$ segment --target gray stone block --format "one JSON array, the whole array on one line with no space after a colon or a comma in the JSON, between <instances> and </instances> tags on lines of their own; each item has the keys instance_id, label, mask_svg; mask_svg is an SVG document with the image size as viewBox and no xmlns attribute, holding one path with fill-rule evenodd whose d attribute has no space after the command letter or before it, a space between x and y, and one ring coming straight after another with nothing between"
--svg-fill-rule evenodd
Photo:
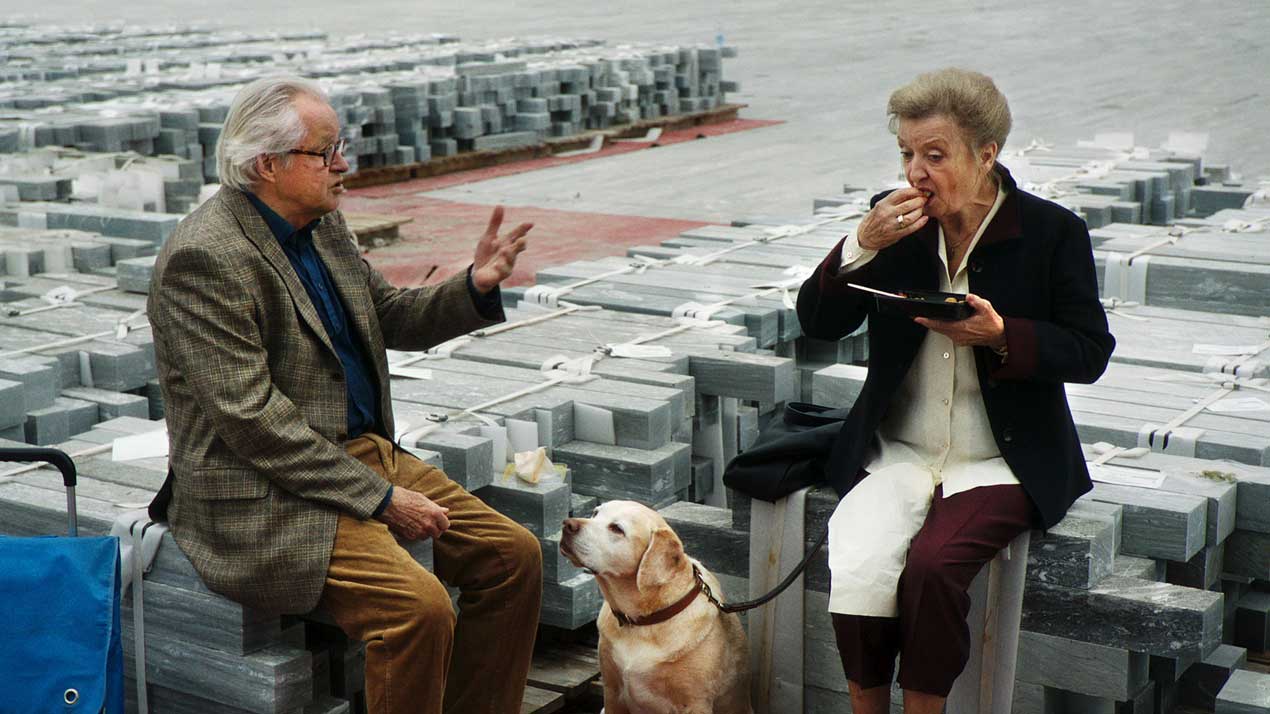
<instances>
[{"instance_id":1,"label":"gray stone block","mask_svg":"<svg viewBox=\"0 0 1270 714\"><path fill-rule=\"evenodd\" d=\"M1149 678L1149 661L1146 655L1112 647L1025 631L1020 631L1016 675L1018 680L1098 697L1122 701L1130 699L1145 686Z\"/></svg>"},{"instance_id":2,"label":"gray stone block","mask_svg":"<svg viewBox=\"0 0 1270 714\"><path fill-rule=\"evenodd\" d=\"M118 261L116 265L119 288L123 291L142 294L148 294L156 259L155 255Z\"/></svg>"},{"instance_id":3,"label":"gray stone block","mask_svg":"<svg viewBox=\"0 0 1270 714\"><path fill-rule=\"evenodd\" d=\"M1270 533L1261 533L1249 531L1236 530L1225 543L1225 568L1226 572L1262 580L1270 580Z\"/></svg>"},{"instance_id":4,"label":"gray stone block","mask_svg":"<svg viewBox=\"0 0 1270 714\"><path fill-rule=\"evenodd\" d=\"M1171 658L1197 661L1211 652L1220 642L1222 614L1222 594L1112 575L1088 590L1068 588L1029 581L1024 598L1022 629L1047 635L1098 643L1113 647Z\"/></svg>"},{"instance_id":5,"label":"gray stone block","mask_svg":"<svg viewBox=\"0 0 1270 714\"><path fill-rule=\"evenodd\" d=\"M1062 520L1043 534L1032 537L1029 543L1027 578L1039 581L1079 588L1088 588L1112 572L1115 554L1116 519L1093 508L1085 508L1079 500Z\"/></svg>"},{"instance_id":6,"label":"gray stone block","mask_svg":"<svg viewBox=\"0 0 1270 714\"><path fill-rule=\"evenodd\" d=\"M1180 702L1207 710L1214 710L1217 696L1235 670L1243 668L1247 661L1247 649L1223 644L1202 661L1189 667L1179 681Z\"/></svg>"},{"instance_id":7,"label":"gray stone block","mask_svg":"<svg viewBox=\"0 0 1270 714\"><path fill-rule=\"evenodd\" d=\"M23 384L24 404L27 411L46 408L52 406L61 388L61 376L55 359L46 357L29 356L0 359L0 379L20 382Z\"/></svg>"},{"instance_id":8,"label":"gray stone block","mask_svg":"<svg viewBox=\"0 0 1270 714\"><path fill-rule=\"evenodd\" d=\"M145 637L147 681L159 686L254 712L283 712L302 707L312 700L312 655L305 650L283 645L274 645L248 655L226 653L191 642L152 635L148 630ZM134 662L131 621L123 619L123 644L126 676L133 677Z\"/></svg>"},{"instance_id":9,"label":"gray stone block","mask_svg":"<svg viewBox=\"0 0 1270 714\"><path fill-rule=\"evenodd\" d=\"M1090 499L1124 506L1121 548L1126 554L1188 562L1204 544L1208 503L1203 497L1100 483L1095 483Z\"/></svg>"},{"instance_id":10,"label":"gray stone block","mask_svg":"<svg viewBox=\"0 0 1270 714\"><path fill-rule=\"evenodd\" d=\"M558 481L536 484L527 484L516 478L506 479L500 477L494 483L472 492L496 510L519 523L540 538L558 532L564 519L568 517L570 501L570 490L568 484Z\"/></svg>"},{"instance_id":11,"label":"gray stone block","mask_svg":"<svg viewBox=\"0 0 1270 714\"><path fill-rule=\"evenodd\" d=\"M1252 650L1261 651L1270 649L1270 592L1258 591L1254 590L1246 593L1237 600L1233 620L1233 631L1228 634L1234 644Z\"/></svg>"},{"instance_id":12,"label":"gray stone block","mask_svg":"<svg viewBox=\"0 0 1270 714\"><path fill-rule=\"evenodd\" d=\"M1216 698L1215 714L1270 714L1270 674L1245 670L1236 670L1231 676Z\"/></svg>"},{"instance_id":13,"label":"gray stone block","mask_svg":"<svg viewBox=\"0 0 1270 714\"><path fill-rule=\"evenodd\" d=\"M26 406L25 385L21 382L8 379L0 379L0 429L16 429L19 434L18 441L24 441L25 437Z\"/></svg>"},{"instance_id":14,"label":"gray stone block","mask_svg":"<svg viewBox=\"0 0 1270 714\"><path fill-rule=\"evenodd\" d=\"M561 583L544 582L540 621L545 624L566 629L576 629L592 622L598 617L602 599L598 586L593 576L586 574L582 574Z\"/></svg>"},{"instance_id":15,"label":"gray stone block","mask_svg":"<svg viewBox=\"0 0 1270 714\"><path fill-rule=\"evenodd\" d=\"M553 460L568 465L573 473L572 487L575 492L599 497L603 500L618 499L635 500L650 506L655 506L673 497L691 477L690 464L691 448L688 444L673 443L650 450L575 441L554 448Z\"/></svg>"},{"instance_id":16,"label":"gray stone block","mask_svg":"<svg viewBox=\"0 0 1270 714\"><path fill-rule=\"evenodd\" d=\"M26 443L43 446L64 442L69 436L69 421L67 412L63 409L56 406L52 406L27 412L27 419L25 425Z\"/></svg>"},{"instance_id":17,"label":"gray stone block","mask_svg":"<svg viewBox=\"0 0 1270 714\"><path fill-rule=\"evenodd\" d=\"M67 398L90 402L97 404L99 411L99 421L106 421L123 416L129 416L147 420L149 416L149 402L143 397L96 388L86 387L77 387L63 390L62 396Z\"/></svg>"}]
</instances>

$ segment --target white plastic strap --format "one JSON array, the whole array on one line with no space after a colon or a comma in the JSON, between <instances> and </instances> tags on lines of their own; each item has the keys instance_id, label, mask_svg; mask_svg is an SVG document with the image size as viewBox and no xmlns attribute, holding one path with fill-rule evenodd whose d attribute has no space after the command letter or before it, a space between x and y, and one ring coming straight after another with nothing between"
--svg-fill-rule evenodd
<instances>
[{"instance_id":1,"label":"white plastic strap","mask_svg":"<svg viewBox=\"0 0 1270 714\"><path fill-rule=\"evenodd\" d=\"M544 382L524 388L503 396L467 408L454 410L429 418L429 423L416 429L402 433L399 440L409 445L419 438L433 431L452 419L465 418L474 418L489 426L498 426L496 421L480 413L494 406L539 392L562 383L569 382L573 383L594 379L594 375L587 375L585 379L561 370L552 370Z\"/></svg>"},{"instance_id":2,"label":"white plastic strap","mask_svg":"<svg viewBox=\"0 0 1270 714\"><path fill-rule=\"evenodd\" d=\"M468 334L473 337L486 337L495 335L521 327L532 325L577 312L588 311L597 311L603 309L599 306L568 305L561 309L541 315L474 331Z\"/></svg>"},{"instance_id":3,"label":"white plastic strap","mask_svg":"<svg viewBox=\"0 0 1270 714\"><path fill-rule=\"evenodd\" d=\"M42 469L54 467L46 462L40 462L29 464L11 469L0 474L0 484L12 482L17 477L24 474ZM69 454L72 459L79 459L102 454L113 450L113 444L102 444Z\"/></svg>"},{"instance_id":4,"label":"white plastic strap","mask_svg":"<svg viewBox=\"0 0 1270 714\"><path fill-rule=\"evenodd\" d=\"M1103 297L1100 301L1104 308L1105 314L1118 316L1127 319L1137 321L1149 321L1149 318L1141 316L1129 314L1121 311L1122 309L1136 307L1140 306L1140 303L1135 301L1126 301L1116 297Z\"/></svg>"},{"instance_id":5,"label":"white plastic strap","mask_svg":"<svg viewBox=\"0 0 1270 714\"><path fill-rule=\"evenodd\" d=\"M585 356L571 359L562 355L555 355L544 361L540 367L540 371L545 375L552 378L557 378L566 383L580 383L589 381L595 377L590 373L597 357L591 356Z\"/></svg>"},{"instance_id":6,"label":"white plastic strap","mask_svg":"<svg viewBox=\"0 0 1270 714\"><path fill-rule=\"evenodd\" d=\"M1106 255L1104 277L1104 297L1142 304L1146 302L1146 284L1150 258L1146 256L1140 256L1135 259L1128 255L1113 252Z\"/></svg>"},{"instance_id":7,"label":"white plastic strap","mask_svg":"<svg viewBox=\"0 0 1270 714\"><path fill-rule=\"evenodd\" d=\"M115 335L117 331L111 330L78 337L61 340L50 343L12 350L4 353L0 353L0 359L51 349L65 347ZM130 329L137 330L151 329L149 324L145 324L131 327Z\"/></svg>"}]
</instances>

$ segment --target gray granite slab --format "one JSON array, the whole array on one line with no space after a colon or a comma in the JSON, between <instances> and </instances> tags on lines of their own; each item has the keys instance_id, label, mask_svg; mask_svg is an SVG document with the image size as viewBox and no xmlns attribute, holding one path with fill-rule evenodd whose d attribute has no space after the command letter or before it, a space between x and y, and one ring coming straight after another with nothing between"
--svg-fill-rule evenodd
<instances>
[{"instance_id":1,"label":"gray granite slab","mask_svg":"<svg viewBox=\"0 0 1270 714\"><path fill-rule=\"evenodd\" d=\"M1215 714L1270 714L1270 674L1245 670L1236 670L1216 697Z\"/></svg>"},{"instance_id":2,"label":"gray granite slab","mask_svg":"<svg viewBox=\"0 0 1270 714\"><path fill-rule=\"evenodd\" d=\"M1225 555L1225 568L1227 572L1250 577L1260 580L1270 580L1270 534L1248 531L1236 530L1226 542Z\"/></svg>"},{"instance_id":3,"label":"gray granite slab","mask_svg":"<svg viewBox=\"0 0 1270 714\"><path fill-rule=\"evenodd\" d=\"M1094 643L1068 639L1023 630L1020 634L1015 677L1022 681L1120 701L1131 699L1148 681L1148 657L1142 654Z\"/></svg>"},{"instance_id":4,"label":"gray granite slab","mask_svg":"<svg viewBox=\"0 0 1270 714\"><path fill-rule=\"evenodd\" d=\"M1167 657L1201 659L1220 643L1222 612L1222 594L1112 575L1086 591L1030 581L1025 592L1022 629L1048 635L1097 643L1112 647Z\"/></svg>"},{"instance_id":5,"label":"gray granite slab","mask_svg":"<svg viewBox=\"0 0 1270 714\"><path fill-rule=\"evenodd\" d=\"M1183 561L1191 559L1204 544L1208 501L1201 497L1133 487L1096 483L1088 498L1124 506L1121 548L1126 554Z\"/></svg>"}]
</instances>

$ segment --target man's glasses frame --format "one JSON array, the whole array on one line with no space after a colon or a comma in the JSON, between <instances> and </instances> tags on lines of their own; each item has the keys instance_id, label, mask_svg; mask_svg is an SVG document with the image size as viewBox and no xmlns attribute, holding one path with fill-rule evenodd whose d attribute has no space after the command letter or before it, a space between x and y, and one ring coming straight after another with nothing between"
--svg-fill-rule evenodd
<instances>
[{"instance_id":1,"label":"man's glasses frame","mask_svg":"<svg viewBox=\"0 0 1270 714\"><path fill-rule=\"evenodd\" d=\"M347 139L341 138L322 151L313 151L298 149L291 149L284 153L291 154L296 154L314 156L322 158L324 168L329 168L336 154L344 155L348 144Z\"/></svg>"}]
</instances>

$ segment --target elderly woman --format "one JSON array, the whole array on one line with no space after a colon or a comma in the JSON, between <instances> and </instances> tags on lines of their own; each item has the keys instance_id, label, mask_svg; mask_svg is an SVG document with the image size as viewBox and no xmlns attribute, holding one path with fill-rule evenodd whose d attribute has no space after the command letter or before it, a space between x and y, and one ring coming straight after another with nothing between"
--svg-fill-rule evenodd
<instances>
[{"instance_id":1,"label":"elderly woman","mask_svg":"<svg viewBox=\"0 0 1270 714\"><path fill-rule=\"evenodd\" d=\"M887 711L897 652L906 712L938 712L969 655L968 586L984 564L1023 530L1054 525L1091 485L1062 383L1091 383L1103 373L1114 345L1099 298L1089 236L1084 222L1070 211L1021 190L997 159L1012 124L1007 102L989 77L974 72L947 69L920 76L892 94L887 107L908 187L878 195L856 231L836 246L799 291L797 310L806 334L832 340L854 331L868 316L871 354L868 376L829 459L829 478L843 498L830 523L831 613L855 714ZM965 293L972 315L956 322L878 314L874 295L847 286L851 283L889 292L913 289Z\"/></svg>"}]
</instances>

